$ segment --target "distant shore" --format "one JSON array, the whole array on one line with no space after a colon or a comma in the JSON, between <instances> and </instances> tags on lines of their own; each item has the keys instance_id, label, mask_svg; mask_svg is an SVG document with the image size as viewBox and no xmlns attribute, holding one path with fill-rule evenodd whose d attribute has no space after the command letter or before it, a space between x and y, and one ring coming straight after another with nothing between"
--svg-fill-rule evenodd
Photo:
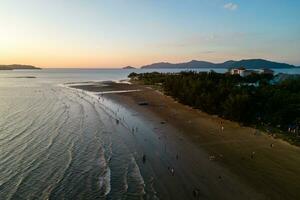
<instances>
[{"instance_id":1,"label":"distant shore","mask_svg":"<svg viewBox=\"0 0 300 200\"><path fill-rule=\"evenodd\" d=\"M31 65L23 65L17 64L13 64L11 65L0 65L0 70L20 70L20 69L22 70L25 69L23 70L27 69L34 70L38 70L42 69Z\"/></svg>"},{"instance_id":2,"label":"distant shore","mask_svg":"<svg viewBox=\"0 0 300 200\"><path fill-rule=\"evenodd\" d=\"M157 123L166 124L172 127L185 139L202 151L206 152L208 156L202 164L203 165L213 162L227 169L241 181L241 185L232 185L229 187L239 187L244 184L248 187L253 189L253 194L249 194L248 198L293 199L297 199L300 195L300 170L298 166L300 165L300 148L291 145L279 139L275 139L270 136L252 128L242 127L239 124L212 116L183 105L157 91L143 85L108 82L104 83L79 84L72 87L93 92L115 91L126 90L139 90L139 92L133 92L115 93L104 94L104 97L127 107L141 114L152 123L157 120ZM198 174L197 170L201 170L200 166L191 168L191 174ZM211 174L208 176L223 178L223 175L217 174ZM180 152L181 156L189 156L187 152Z\"/></svg>"}]
</instances>

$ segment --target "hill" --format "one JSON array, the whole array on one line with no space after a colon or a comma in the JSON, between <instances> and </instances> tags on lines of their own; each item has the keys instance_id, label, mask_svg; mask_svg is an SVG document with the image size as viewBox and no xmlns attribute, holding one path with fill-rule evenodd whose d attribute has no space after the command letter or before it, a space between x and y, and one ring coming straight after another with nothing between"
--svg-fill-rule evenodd
<instances>
[{"instance_id":1,"label":"hill","mask_svg":"<svg viewBox=\"0 0 300 200\"><path fill-rule=\"evenodd\" d=\"M123 67L122 69L137 69L135 67L129 66L125 66L127 67Z\"/></svg>"},{"instance_id":2,"label":"hill","mask_svg":"<svg viewBox=\"0 0 300 200\"><path fill-rule=\"evenodd\" d=\"M23 65L17 64L14 64L10 65L0 65L0 70L7 70L22 69L40 69L40 68L30 65Z\"/></svg>"},{"instance_id":3,"label":"hill","mask_svg":"<svg viewBox=\"0 0 300 200\"><path fill-rule=\"evenodd\" d=\"M205 61L201 61L193 60L189 62L183 63L177 63L175 64L166 62L156 63L149 65L142 66L141 68L157 69L160 68L182 68L186 69L207 68L227 68L238 67L242 66L250 69L265 68L291 68L296 67L296 66L284 63L275 62L262 59L244 59L246 60L235 61L231 60L223 63L214 63Z\"/></svg>"}]
</instances>

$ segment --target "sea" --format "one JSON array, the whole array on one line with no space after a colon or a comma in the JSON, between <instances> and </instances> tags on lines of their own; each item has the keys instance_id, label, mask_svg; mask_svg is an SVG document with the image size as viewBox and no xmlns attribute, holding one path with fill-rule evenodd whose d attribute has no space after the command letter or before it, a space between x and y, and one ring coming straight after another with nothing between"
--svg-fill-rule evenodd
<instances>
[{"instance_id":1,"label":"sea","mask_svg":"<svg viewBox=\"0 0 300 200\"><path fill-rule=\"evenodd\" d=\"M0 71L0 200L16 199L14 200L26 199L142 199L146 194L147 199L157 199L155 189L152 185L145 182L145 177L151 173L141 169L141 148L137 142L138 138L130 137L133 128L137 126L147 140L151 140L152 134L146 127L136 113L131 113L113 102L100 102L92 95L83 91L68 88L63 84L92 81L122 80L126 79L129 73L134 72L138 73L155 71L164 72L178 72L182 69L166 69L154 70L136 69L132 70L112 69L44 69L40 70L24 70ZM276 73L300 74L300 69L275 69ZM227 69L213 69L217 72L225 72ZM122 125L118 125L119 119L123 119ZM207 71L212 69L201 69L201 71Z\"/></svg>"}]
</instances>

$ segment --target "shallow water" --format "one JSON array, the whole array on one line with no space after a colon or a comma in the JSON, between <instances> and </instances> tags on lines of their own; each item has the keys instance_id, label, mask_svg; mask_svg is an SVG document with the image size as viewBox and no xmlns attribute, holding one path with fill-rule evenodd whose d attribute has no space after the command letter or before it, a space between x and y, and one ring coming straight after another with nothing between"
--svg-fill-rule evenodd
<instances>
[{"instance_id":1,"label":"shallow water","mask_svg":"<svg viewBox=\"0 0 300 200\"><path fill-rule=\"evenodd\" d=\"M129 134L125 127L116 127L113 114L108 112L100 103L96 103L94 98L81 92L58 86L65 81L78 81L96 79L95 75L91 72L90 77L76 78L79 74L66 72L68 76L52 71L48 74L44 72L6 72L1 74L0 85L0 199L95 199L107 196L112 199L117 196L124 197L130 188L135 196L143 195L144 184L134 157L116 134ZM28 73L39 77L35 79L11 78L13 76L20 76ZM113 74L108 75L109 79L114 79ZM118 78L125 78L120 73ZM112 156L113 151L116 156Z\"/></svg>"},{"instance_id":2,"label":"shallow water","mask_svg":"<svg viewBox=\"0 0 300 200\"><path fill-rule=\"evenodd\" d=\"M126 78L130 71L118 70L94 70L90 71L78 70L59 70L61 74L54 70L40 71L4 71L0 73L0 199L139 199L147 193L148 198L155 198L155 191L151 184L146 185L140 169L141 162L140 158L143 152L138 145L137 138L132 135L132 129L139 125L140 131L144 134L148 133L148 126L141 121L132 112L102 98L101 100L86 92L74 89L63 87L63 83L96 80L118 80ZM17 78L15 77L35 76L38 78ZM147 177L151 170L142 174ZM152 137L150 133L148 137Z\"/></svg>"}]
</instances>

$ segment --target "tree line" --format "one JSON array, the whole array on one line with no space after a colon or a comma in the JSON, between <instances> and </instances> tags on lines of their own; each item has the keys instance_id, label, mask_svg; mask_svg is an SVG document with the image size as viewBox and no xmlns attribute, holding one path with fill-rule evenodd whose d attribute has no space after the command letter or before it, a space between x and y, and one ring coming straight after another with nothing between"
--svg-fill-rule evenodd
<instances>
[{"instance_id":1,"label":"tree line","mask_svg":"<svg viewBox=\"0 0 300 200\"><path fill-rule=\"evenodd\" d=\"M136 74L138 73L130 73L129 78L135 79L147 85L157 85L163 89L164 93L171 96L182 103L211 114L215 114L221 117L247 125L254 125L258 127L264 128L270 131L280 131L286 135L295 142L299 142L300 112L300 79L288 79L276 84L271 84L270 81L274 78L273 75L261 74L254 74L246 77L242 77L238 75L232 75L228 73L223 74L214 72L198 72L188 71L190 72L170 73L159 73L157 72Z\"/></svg>"}]
</instances>

